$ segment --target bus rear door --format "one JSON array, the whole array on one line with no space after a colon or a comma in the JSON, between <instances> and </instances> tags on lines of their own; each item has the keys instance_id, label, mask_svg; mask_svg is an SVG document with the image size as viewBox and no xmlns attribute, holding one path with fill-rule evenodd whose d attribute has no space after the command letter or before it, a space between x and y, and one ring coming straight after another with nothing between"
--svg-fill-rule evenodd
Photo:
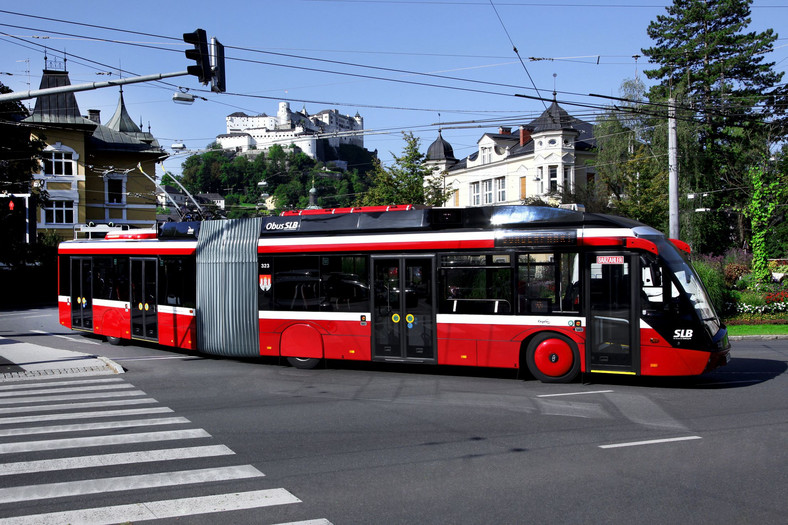
<instances>
[{"instance_id":1,"label":"bus rear door","mask_svg":"<svg viewBox=\"0 0 788 525\"><path fill-rule=\"evenodd\" d=\"M436 313L434 295L434 257L372 257L374 282L373 305L373 359L380 360L435 362Z\"/></svg>"},{"instance_id":2,"label":"bus rear door","mask_svg":"<svg viewBox=\"0 0 788 525\"><path fill-rule=\"evenodd\" d=\"M586 260L586 309L588 313L586 355L587 369L592 372L612 373L634 375L640 368L639 333L639 320L636 291L640 281L633 278L637 260L634 255L623 253L587 253Z\"/></svg>"},{"instance_id":3,"label":"bus rear door","mask_svg":"<svg viewBox=\"0 0 788 525\"><path fill-rule=\"evenodd\" d=\"M157 310L157 258L132 258L130 270L131 274L131 318L132 338L153 341L158 341Z\"/></svg>"}]
</instances>

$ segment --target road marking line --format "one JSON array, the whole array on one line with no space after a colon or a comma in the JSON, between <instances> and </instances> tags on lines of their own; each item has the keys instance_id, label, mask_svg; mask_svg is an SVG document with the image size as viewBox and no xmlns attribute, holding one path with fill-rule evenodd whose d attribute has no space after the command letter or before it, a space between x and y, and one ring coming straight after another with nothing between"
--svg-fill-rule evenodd
<instances>
[{"instance_id":1,"label":"road marking line","mask_svg":"<svg viewBox=\"0 0 788 525\"><path fill-rule=\"evenodd\" d=\"M100 383L121 382L125 380L121 378L103 378L99 379L87 379L63 381L54 381L44 382L32 381L14 385L0 386L0 391L29 389L56 386L68 386L84 384L93 384Z\"/></svg>"},{"instance_id":2,"label":"road marking line","mask_svg":"<svg viewBox=\"0 0 788 525\"><path fill-rule=\"evenodd\" d=\"M702 439L702 436L686 436L683 437L660 439L614 444L600 445L599 448L607 449L616 448L636 446L656 444Z\"/></svg>"},{"instance_id":3,"label":"road marking line","mask_svg":"<svg viewBox=\"0 0 788 525\"><path fill-rule=\"evenodd\" d=\"M116 361L131 361L154 360L182 359L193 359L197 358L202 359L202 357L198 355L194 355L184 354L185 355L171 356L151 356L129 357L117 357L105 356L109 359Z\"/></svg>"},{"instance_id":4,"label":"road marking line","mask_svg":"<svg viewBox=\"0 0 788 525\"><path fill-rule=\"evenodd\" d=\"M0 489L0 504L66 497L70 497L132 490L206 483L262 477L265 475L251 465L234 466L178 471L160 473L85 480L12 487Z\"/></svg>"},{"instance_id":5,"label":"road marking line","mask_svg":"<svg viewBox=\"0 0 788 525\"><path fill-rule=\"evenodd\" d=\"M84 344L101 345L103 342L94 341L87 338L77 339L70 336L62 335L44 331L40 330L31 330L31 332L46 335L63 339L73 342L81 344L86 343Z\"/></svg>"},{"instance_id":6,"label":"road marking line","mask_svg":"<svg viewBox=\"0 0 788 525\"><path fill-rule=\"evenodd\" d=\"M540 395L536 396L539 398L556 397L565 396L582 395L593 394L610 393L614 390L602 390L600 391L592 391L572 392L566 393L548 394Z\"/></svg>"},{"instance_id":7,"label":"road marking line","mask_svg":"<svg viewBox=\"0 0 788 525\"><path fill-rule=\"evenodd\" d=\"M43 311L39 309L35 309L33 310L29 310L13 312L3 312L2 317L6 318L9 317L13 317L17 316L26 317L32 312L39 312ZM50 316L48 313L46 316Z\"/></svg>"},{"instance_id":8,"label":"road marking line","mask_svg":"<svg viewBox=\"0 0 788 525\"><path fill-rule=\"evenodd\" d=\"M203 429L190 429L188 430L168 431L113 435L49 440L5 443L0 445L0 454L28 452L35 452L45 450L54 450L135 443L151 442L212 437Z\"/></svg>"},{"instance_id":9,"label":"road marking line","mask_svg":"<svg viewBox=\"0 0 788 525\"><path fill-rule=\"evenodd\" d=\"M135 388L134 386L126 383L121 384L86 386L71 387L69 388L56 388L33 390L0 392L0 398L5 398L26 396L33 395L58 394L99 391L125 389L131 389Z\"/></svg>"},{"instance_id":10,"label":"road marking line","mask_svg":"<svg viewBox=\"0 0 788 525\"><path fill-rule=\"evenodd\" d=\"M232 450L223 445L208 445L210 446L187 447L171 449L166 449L72 457L0 464L0 476L16 474L23 474L87 468L156 462L231 455L235 454Z\"/></svg>"},{"instance_id":11,"label":"road marking line","mask_svg":"<svg viewBox=\"0 0 788 525\"><path fill-rule=\"evenodd\" d=\"M65 410L69 410L87 408L93 408L108 407L158 403L155 399L149 398L130 399L109 401L75 403L66 403L46 405L30 406L12 407L0 408L0 414L7 414L25 412L23 413Z\"/></svg>"},{"instance_id":12,"label":"road marking line","mask_svg":"<svg viewBox=\"0 0 788 525\"><path fill-rule=\"evenodd\" d=\"M119 421L106 421L102 422L64 425L55 425L36 427L25 427L4 429L0 429L0 437L17 436L38 434L57 433L89 431L111 429L131 428L135 427L186 424L191 422L186 417L170 417L168 418L155 418L131 420Z\"/></svg>"},{"instance_id":13,"label":"road marking line","mask_svg":"<svg viewBox=\"0 0 788 525\"><path fill-rule=\"evenodd\" d=\"M24 403L43 402L56 401L73 400L117 397L130 396L142 396L147 394L141 391L125 391L121 392L104 392L88 394L77 394L66 396L39 396L5 399L0 399L0 404Z\"/></svg>"},{"instance_id":14,"label":"road marking line","mask_svg":"<svg viewBox=\"0 0 788 525\"><path fill-rule=\"evenodd\" d=\"M307 520L303 521L275 524L278 525L333 525L331 522L324 518L322 519Z\"/></svg>"},{"instance_id":15,"label":"road marking line","mask_svg":"<svg viewBox=\"0 0 788 525\"><path fill-rule=\"evenodd\" d=\"M4 418L0 417L0 425L26 423L34 423L48 421L66 420L87 419L122 416L143 415L170 413L174 411L167 407L147 407L149 408L131 409L125 409L57 414L50 414L29 416L7 417Z\"/></svg>"},{"instance_id":16,"label":"road marking line","mask_svg":"<svg viewBox=\"0 0 788 525\"><path fill-rule=\"evenodd\" d=\"M63 523L74 523L99 525L180 517L257 508L302 502L297 497L282 488L245 492L147 502L141 503L25 516L0 519L0 525L59 525ZM330 525L330 522L322 521L326 525Z\"/></svg>"}]
</instances>

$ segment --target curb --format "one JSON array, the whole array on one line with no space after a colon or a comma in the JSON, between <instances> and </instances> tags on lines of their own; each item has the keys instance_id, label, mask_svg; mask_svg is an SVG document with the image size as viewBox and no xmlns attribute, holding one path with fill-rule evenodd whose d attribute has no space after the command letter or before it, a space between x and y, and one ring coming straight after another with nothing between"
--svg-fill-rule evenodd
<instances>
[{"instance_id":1,"label":"curb","mask_svg":"<svg viewBox=\"0 0 788 525\"><path fill-rule=\"evenodd\" d=\"M771 335L754 335L732 336L728 336L729 340L733 341L752 340L783 340L788 339L788 335L778 334L773 334Z\"/></svg>"}]
</instances>

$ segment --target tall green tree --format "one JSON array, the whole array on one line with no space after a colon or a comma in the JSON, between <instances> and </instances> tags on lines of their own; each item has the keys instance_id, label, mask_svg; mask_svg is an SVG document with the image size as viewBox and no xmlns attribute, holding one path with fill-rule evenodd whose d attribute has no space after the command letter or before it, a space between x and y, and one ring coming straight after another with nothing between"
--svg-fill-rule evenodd
<instances>
[{"instance_id":1,"label":"tall green tree","mask_svg":"<svg viewBox=\"0 0 788 525\"><path fill-rule=\"evenodd\" d=\"M361 204L369 206L379 205L406 204L440 206L448 200L449 194L444 190L442 177L438 174L435 168L425 165L426 155L419 151L420 139L414 136L412 132L403 133L405 144L401 157L394 155L394 164L389 167L385 167L377 160L371 175L372 184L368 191L361 200Z\"/></svg>"},{"instance_id":2,"label":"tall green tree","mask_svg":"<svg viewBox=\"0 0 788 525\"><path fill-rule=\"evenodd\" d=\"M2 140L0 147L0 191L6 191L10 193L25 193L29 191L33 173L40 169L41 153L45 145L42 140L31 138L31 129L20 122L29 115L27 108L19 101L0 102L0 136ZM11 93L11 89L0 83L0 94Z\"/></svg>"},{"instance_id":3,"label":"tall green tree","mask_svg":"<svg viewBox=\"0 0 788 525\"><path fill-rule=\"evenodd\" d=\"M40 169L41 153L45 145L42 140L31 138L31 129L20 122L30 114L24 105L17 101L9 101L0 103L0 180L0 192L30 194L32 175ZM0 262L13 266L18 265L31 256L31 247L24 243L25 222L24 211L17 207L15 213L4 206L0 211ZM45 197L34 190L28 205L36 207ZM9 93L12 91L0 82L0 93Z\"/></svg>"},{"instance_id":4,"label":"tall green tree","mask_svg":"<svg viewBox=\"0 0 788 525\"><path fill-rule=\"evenodd\" d=\"M680 174L685 185L697 191L716 190L704 204L716 211L705 218L705 232L701 250L724 250L735 237L738 243L745 244L743 227L730 229L730 223L739 224L725 209L741 209L751 196L743 188L753 187L748 179L750 167L759 164L772 145L778 143L786 137L785 127L777 124L785 117L786 108L779 103L783 88L778 85L782 76L765 57L778 35L771 29L760 32L749 31L751 0L675 0L666 11L650 24L647 30L655 45L642 51L656 67L644 73L659 83L650 90L650 102L665 102L671 95L678 100L680 118L694 127L695 143L678 145L683 158Z\"/></svg>"},{"instance_id":5,"label":"tall green tree","mask_svg":"<svg viewBox=\"0 0 788 525\"><path fill-rule=\"evenodd\" d=\"M620 89L620 100L602 115L595 126L594 135L597 143L596 176L592 184L585 189L587 202L592 203L585 208L590 211L609 212L635 219L662 230L667 227L667 167L664 158L654 147L660 143L655 140L655 132L664 131L664 126L659 126L655 119L653 111L645 101L645 85L637 78L624 80Z\"/></svg>"}]
</instances>

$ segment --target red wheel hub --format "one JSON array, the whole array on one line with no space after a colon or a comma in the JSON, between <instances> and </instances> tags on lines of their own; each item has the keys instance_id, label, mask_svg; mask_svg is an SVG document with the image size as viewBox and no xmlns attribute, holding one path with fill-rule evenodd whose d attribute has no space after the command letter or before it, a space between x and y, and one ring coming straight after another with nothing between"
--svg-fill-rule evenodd
<instances>
[{"instance_id":1,"label":"red wheel hub","mask_svg":"<svg viewBox=\"0 0 788 525\"><path fill-rule=\"evenodd\" d=\"M549 339L540 343L537 347L534 353L534 362L537 367L543 374L553 377L559 377L565 375L572 369L574 358L573 351L567 342L559 339Z\"/></svg>"}]
</instances>

